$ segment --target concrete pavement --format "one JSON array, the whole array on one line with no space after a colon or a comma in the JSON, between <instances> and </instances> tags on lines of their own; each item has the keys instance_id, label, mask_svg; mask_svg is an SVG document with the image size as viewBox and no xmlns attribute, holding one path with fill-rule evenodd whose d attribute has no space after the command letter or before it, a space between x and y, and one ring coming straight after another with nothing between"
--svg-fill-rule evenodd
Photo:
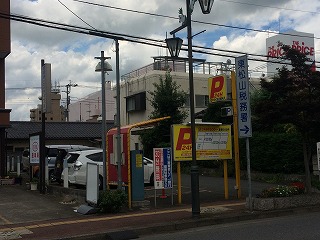
<instances>
[{"instance_id":1,"label":"concrete pavement","mask_svg":"<svg viewBox=\"0 0 320 240\"><path fill-rule=\"evenodd\" d=\"M50 240L57 239L132 239L142 235L179 230L195 227L267 217L280 216L286 214L294 214L300 211L320 211L319 207L293 209L289 209L280 211L260 212L249 212L245 207L245 199L239 199L224 200L221 193L217 198L201 202L201 218L192 218L191 207L187 190L183 196L184 204L170 206L171 198L164 199L157 197L157 209L152 205L153 197L153 191L149 188L147 196L151 206L141 208L127 209L118 214L101 214L83 215L74 211L84 202L84 189L75 189L68 192L60 187L55 186L52 194L41 194L37 191L29 191L24 183L23 185L14 185L0 186L0 240L5 239L46 239ZM208 191L199 193L202 197L209 196ZM161 191L157 193L161 196Z\"/></svg>"}]
</instances>

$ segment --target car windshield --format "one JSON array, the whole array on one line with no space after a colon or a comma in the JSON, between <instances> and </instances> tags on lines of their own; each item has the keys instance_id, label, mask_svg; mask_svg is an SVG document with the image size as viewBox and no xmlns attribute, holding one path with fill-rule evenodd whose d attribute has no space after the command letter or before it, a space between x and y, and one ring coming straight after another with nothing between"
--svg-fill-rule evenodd
<instances>
[{"instance_id":1,"label":"car windshield","mask_svg":"<svg viewBox=\"0 0 320 240\"><path fill-rule=\"evenodd\" d=\"M71 153L69 153L66 158L68 163L75 163L79 156L79 154L73 153L69 154Z\"/></svg>"},{"instance_id":2,"label":"car windshield","mask_svg":"<svg viewBox=\"0 0 320 240\"><path fill-rule=\"evenodd\" d=\"M95 162L102 162L103 160L102 152L98 152L98 153L91 154L86 156L86 157Z\"/></svg>"}]
</instances>

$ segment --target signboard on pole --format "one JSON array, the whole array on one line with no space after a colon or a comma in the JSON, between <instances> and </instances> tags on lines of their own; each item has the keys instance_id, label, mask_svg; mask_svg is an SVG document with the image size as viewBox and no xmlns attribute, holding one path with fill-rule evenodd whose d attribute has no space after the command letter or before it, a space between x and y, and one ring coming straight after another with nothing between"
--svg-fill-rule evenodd
<instances>
[{"instance_id":1,"label":"signboard on pole","mask_svg":"<svg viewBox=\"0 0 320 240\"><path fill-rule=\"evenodd\" d=\"M197 160L211 160L228 159L232 159L231 126L229 125L197 125L195 131L196 129L196 152ZM172 126L173 148L174 161L188 161L192 160L192 150L191 127L189 126L176 124Z\"/></svg>"},{"instance_id":2,"label":"signboard on pole","mask_svg":"<svg viewBox=\"0 0 320 240\"><path fill-rule=\"evenodd\" d=\"M208 92L209 98L209 102L212 103L219 101L226 100L227 98L227 79L226 75L221 75L217 76L211 77L208 79L208 86L209 94Z\"/></svg>"},{"instance_id":3,"label":"signboard on pole","mask_svg":"<svg viewBox=\"0 0 320 240\"><path fill-rule=\"evenodd\" d=\"M239 137L252 137L251 113L250 102L249 86L248 67L248 62L247 55L236 58L236 64L235 62L236 70L236 91L237 97L238 123L238 131Z\"/></svg>"},{"instance_id":4,"label":"signboard on pole","mask_svg":"<svg viewBox=\"0 0 320 240\"><path fill-rule=\"evenodd\" d=\"M51 106L51 64L47 63L45 63L45 64L41 66L41 80L42 98L42 109L44 113L48 113L52 111Z\"/></svg>"},{"instance_id":5,"label":"signboard on pole","mask_svg":"<svg viewBox=\"0 0 320 240\"><path fill-rule=\"evenodd\" d=\"M157 189L168 189L173 187L172 174L172 159L171 148L155 148L153 149L154 161L154 188Z\"/></svg>"},{"instance_id":6,"label":"signboard on pole","mask_svg":"<svg viewBox=\"0 0 320 240\"><path fill-rule=\"evenodd\" d=\"M39 164L40 162L40 134L36 134L38 135L30 135L29 141L30 157L30 165L35 164Z\"/></svg>"}]
</instances>

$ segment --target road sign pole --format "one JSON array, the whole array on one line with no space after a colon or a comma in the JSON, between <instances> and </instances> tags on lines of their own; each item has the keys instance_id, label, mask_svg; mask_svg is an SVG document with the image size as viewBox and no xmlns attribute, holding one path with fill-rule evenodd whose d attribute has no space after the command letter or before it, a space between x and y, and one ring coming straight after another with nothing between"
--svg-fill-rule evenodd
<instances>
[{"instance_id":1,"label":"road sign pole","mask_svg":"<svg viewBox=\"0 0 320 240\"><path fill-rule=\"evenodd\" d=\"M248 185L248 189L249 193L248 197L249 201L249 209L251 212L253 208L252 203L252 193L251 178L251 174L250 157L250 152L249 141L249 137L247 137L246 140L246 151L247 165L247 169Z\"/></svg>"},{"instance_id":2,"label":"road sign pole","mask_svg":"<svg viewBox=\"0 0 320 240\"><path fill-rule=\"evenodd\" d=\"M238 117L237 104L236 85L236 79L235 72L231 70L231 75L232 93L232 97L233 117L233 122L234 142L234 150L235 166L235 170L236 184L235 188L237 192L237 197L241 199L241 195L240 176L240 169L239 150L239 146L238 127Z\"/></svg>"}]
</instances>

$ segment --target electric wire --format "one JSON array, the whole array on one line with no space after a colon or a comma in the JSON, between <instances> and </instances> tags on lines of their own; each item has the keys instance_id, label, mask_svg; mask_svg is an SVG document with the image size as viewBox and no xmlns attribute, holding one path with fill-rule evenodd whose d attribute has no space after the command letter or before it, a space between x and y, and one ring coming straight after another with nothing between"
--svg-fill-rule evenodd
<instances>
[{"instance_id":1,"label":"electric wire","mask_svg":"<svg viewBox=\"0 0 320 240\"><path fill-rule=\"evenodd\" d=\"M166 48L166 45L164 44L164 40L159 40L148 38L116 33L111 32L99 31L93 31L90 29L82 27L71 25L54 22L41 19L37 19L25 16L18 15L12 14L8 14L0 13L0 18L4 18L12 20L31 24L40 26L45 27L77 33L113 39L119 39L124 40L130 42L153 46L157 47ZM256 56L266 58L269 56L263 55L255 54L236 51L216 49L199 46L193 46L193 52L224 57L235 57L241 54L247 54L250 56ZM278 63L278 61L269 60L254 58L248 58L249 60L256 61L261 61L274 63ZM226 52L230 54L213 53L207 51L213 51ZM187 46L185 43L180 50L187 51ZM206 51L196 49L205 49Z\"/></svg>"},{"instance_id":2,"label":"electric wire","mask_svg":"<svg viewBox=\"0 0 320 240\"><path fill-rule=\"evenodd\" d=\"M59 0L56 0L62 5L69 11L84 23L90 27L95 30L98 30L95 28L84 20L84 19L79 16L69 8L63 3Z\"/></svg>"},{"instance_id":3,"label":"electric wire","mask_svg":"<svg viewBox=\"0 0 320 240\"><path fill-rule=\"evenodd\" d=\"M168 15L158 14L146 12L135 10L117 7L112 6L108 5L93 3L87 1L81 0L71 0L73 1L85 4L101 7L113 9L123 11L141 14L158 17L173 19L179 20L179 18L177 17L173 17ZM273 31L265 30L260 30L251 28L235 26L221 24L204 22L204 21L191 20L192 22L207 25L222 27L236 29L250 31L257 32L274 33ZM280 33L280 32L276 34L288 36L296 36L308 38L320 39L319 37L302 36L297 34L287 33Z\"/></svg>"},{"instance_id":4,"label":"electric wire","mask_svg":"<svg viewBox=\"0 0 320 240\"><path fill-rule=\"evenodd\" d=\"M254 6L259 7L270 8L274 9L283 10L299 12L314 14L319 14L319 12L305 11L307 10L294 9L290 8L278 7L266 5L263 5L254 3L242 2L227 0L218 0L221 2L227 2L239 4L246 5Z\"/></svg>"}]
</instances>

